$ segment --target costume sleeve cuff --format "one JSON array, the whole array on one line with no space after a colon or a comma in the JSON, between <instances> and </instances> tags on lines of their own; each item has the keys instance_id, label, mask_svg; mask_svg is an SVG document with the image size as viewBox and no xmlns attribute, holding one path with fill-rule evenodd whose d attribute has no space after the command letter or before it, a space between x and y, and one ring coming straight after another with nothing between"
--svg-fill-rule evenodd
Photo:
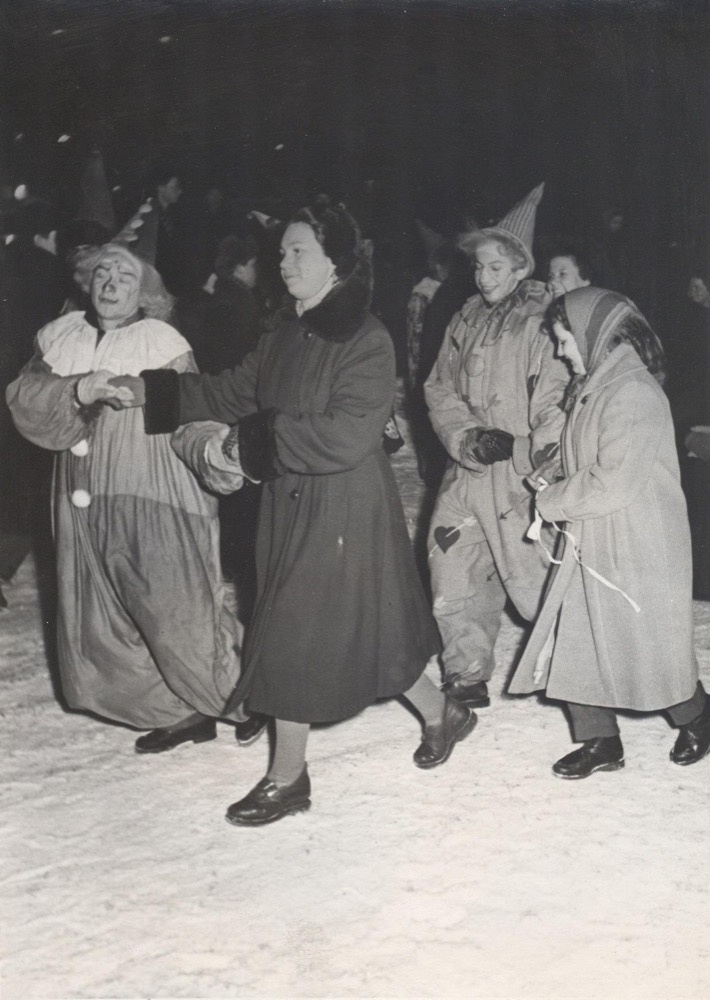
<instances>
[{"instance_id":1,"label":"costume sleeve cuff","mask_svg":"<svg viewBox=\"0 0 710 1000\"><path fill-rule=\"evenodd\" d=\"M558 496L559 491L555 484L551 484L536 495L536 505L537 509L544 520L549 523L556 522L560 522L568 520L560 506Z\"/></svg>"},{"instance_id":2,"label":"costume sleeve cuff","mask_svg":"<svg viewBox=\"0 0 710 1000\"><path fill-rule=\"evenodd\" d=\"M180 424L180 397L178 373L171 369L144 370L140 373L145 385L145 401L144 410L145 430L147 434L162 434L171 433L177 429Z\"/></svg>"},{"instance_id":3,"label":"costume sleeve cuff","mask_svg":"<svg viewBox=\"0 0 710 1000\"><path fill-rule=\"evenodd\" d=\"M277 414L276 409L268 409L245 417L239 423L239 463L248 478L258 482L272 480L283 472L283 467L278 458L274 425Z\"/></svg>"},{"instance_id":4,"label":"costume sleeve cuff","mask_svg":"<svg viewBox=\"0 0 710 1000\"><path fill-rule=\"evenodd\" d=\"M516 436L513 443L513 452L512 457L514 469L519 476L523 477L533 472L534 468L530 456L530 448L531 444L529 435L523 436Z\"/></svg>"}]
</instances>

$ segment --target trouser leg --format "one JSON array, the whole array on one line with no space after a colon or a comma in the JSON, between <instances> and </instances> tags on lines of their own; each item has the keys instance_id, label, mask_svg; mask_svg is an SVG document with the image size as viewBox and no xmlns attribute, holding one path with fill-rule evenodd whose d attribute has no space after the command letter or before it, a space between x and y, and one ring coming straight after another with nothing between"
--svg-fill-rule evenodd
<instances>
[{"instance_id":1,"label":"trouser leg","mask_svg":"<svg viewBox=\"0 0 710 1000\"><path fill-rule=\"evenodd\" d=\"M674 726L678 727L686 725L696 720L704 710L707 696L702 684L699 680L696 689L696 690L691 698L668 708L667 712Z\"/></svg>"},{"instance_id":2,"label":"trouser leg","mask_svg":"<svg viewBox=\"0 0 710 1000\"><path fill-rule=\"evenodd\" d=\"M494 649L506 600L506 596L488 544L477 520L473 518L471 524L462 523L462 517L437 506L432 521L429 542L429 562L433 599L433 612L441 633L444 649L442 655L445 679L449 681L459 679L466 685L489 680L494 669Z\"/></svg>"},{"instance_id":3,"label":"trouser leg","mask_svg":"<svg viewBox=\"0 0 710 1000\"><path fill-rule=\"evenodd\" d=\"M568 702L568 708L570 712L573 738L575 742L583 742L591 739L618 736L619 730L614 709L598 706L593 706Z\"/></svg>"}]
</instances>

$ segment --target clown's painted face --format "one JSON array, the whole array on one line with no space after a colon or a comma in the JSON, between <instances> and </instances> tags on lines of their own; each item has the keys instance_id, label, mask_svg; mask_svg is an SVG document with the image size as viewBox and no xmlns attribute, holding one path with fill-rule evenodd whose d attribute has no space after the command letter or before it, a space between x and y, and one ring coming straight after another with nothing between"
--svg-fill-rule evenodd
<instances>
[{"instance_id":1,"label":"clown's painted face","mask_svg":"<svg viewBox=\"0 0 710 1000\"><path fill-rule=\"evenodd\" d=\"M288 226L281 241L281 254L280 271L289 293L299 300L304 301L316 296L335 272L334 264L325 253L311 226L303 222L297 222Z\"/></svg>"},{"instance_id":2,"label":"clown's painted face","mask_svg":"<svg viewBox=\"0 0 710 1000\"><path fill-rule=\"evenodd\" d=\"M109 248L101 257L94 271L91 286L91 301L105 328L120 326L137 313L141 283L141 265L133 256L118 249Z\"/></svg>"},{"instance_id":3,"label":"clown's painted face","mask_svg":"<svg viewBox=\"0 0 710 1000\"><path fill-rule=\"evenodd\" d=\"M474 271L476 284L486 304L493 305L501 301L513 292L525 275L525 269L517 266L512 258L505 253L501 244L495 240L490 240L479 245L475 251L474 260Z\"/></svg>"}]
</instances>

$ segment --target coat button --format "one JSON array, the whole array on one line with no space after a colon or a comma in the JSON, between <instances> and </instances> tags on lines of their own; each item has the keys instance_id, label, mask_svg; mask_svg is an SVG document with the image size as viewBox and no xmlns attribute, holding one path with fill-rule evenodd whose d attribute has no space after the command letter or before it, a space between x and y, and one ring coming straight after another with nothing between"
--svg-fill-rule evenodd
<instances>
[{"instance_id":1,"label":"coat button","mask_svg":"<svg viewBox=\"0 0 710 1000\"><path fill-rule=\"evenodd\" d=\"M87 508L91 503L92 498L89 492L84 489L75 489L71 495L71 502L74 507L81 508Z\"/></svg>"},{"instance_id":2,"label":"coat button","mask_svg":"<svg viewBox=\"0 0 710 1000\"><path fill-rule=\"evenodd\" d=\"M298 499L299 495L299 491L298 489L294 489L292 490L291 490L289 495L292 500L294 500Z\"/></svg>"}]
</instances>

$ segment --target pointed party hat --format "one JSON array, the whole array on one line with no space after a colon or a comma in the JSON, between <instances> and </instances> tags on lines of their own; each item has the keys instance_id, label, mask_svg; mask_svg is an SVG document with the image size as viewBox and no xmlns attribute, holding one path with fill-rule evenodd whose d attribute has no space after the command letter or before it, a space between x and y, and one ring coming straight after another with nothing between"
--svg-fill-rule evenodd
<instances>
[{"instance_id":1,"label":"pointed party hat","mask_svg":"<svg viewBox=\"0 0 710 1000\"><path fill-rule=\"evenodd\" d=\"M420 237L427 253L430 254L433 250L444 242L444 237L429 227L419 219L415 219L415 224Z\"/></svg>"},{"instance_id":2,"label":"pointed party hat","mask_svg":"<svg viewBox=\"0 0 710 1000\"><path fill-rule=\"evenodd\" d=\"M459 241L460 248L471 255L484 239L497 237L514 245L524 257L526 262L525 277L533 273L535 264L532 252L537 208L543 197L545 182L542 182L512 208L497 225L466 233Z\"/></svg>"},{"instance_id":3,"label":"pointed party hat","mask_svg":"<svg viewBox=\"0 0 710 1000\"><path fill-rule=\"evenodd\" d=\"M112 200L108 185L102 153L98 150L93 150L85 166L80 182L80 203L74 220L80 222L97 223L109 236L115 232L116 226Z\"/></svg>"},{"instance_id":4,"label":"pointed party hat","mask_svg":"<svg viewBox=\"0 0 710 1000\"><path fill-rule=\"evenodd\" d=\"M149 198L136 212L116 236L112 238L111 242L123 245L134 254L155 267L158 231L158 211L153 198Z\"/></svg>"}]
</instances>

